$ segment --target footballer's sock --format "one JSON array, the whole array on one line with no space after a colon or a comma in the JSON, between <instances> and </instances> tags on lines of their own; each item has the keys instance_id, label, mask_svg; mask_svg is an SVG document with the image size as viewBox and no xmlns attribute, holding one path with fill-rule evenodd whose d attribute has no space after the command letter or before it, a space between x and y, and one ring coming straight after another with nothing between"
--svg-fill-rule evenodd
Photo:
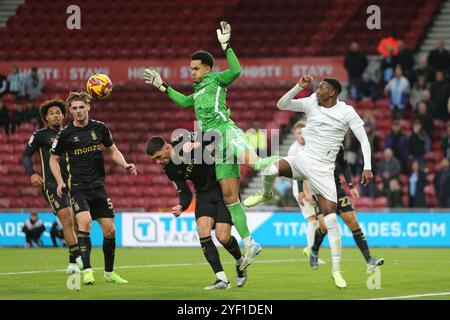
<instances>
[{"instance_id":1,"label":"footballer's sock","mask_svg":"<svg viewBox=\"0 0 450 320\"><path fill-rule=\"evenodd\" d=\"M238 242L235 237L231 236L231 237L228 243L224 245L224 248L233 256L235 260L240 260L242 256L242 255Z\"/></svg>"},{"instance_id":2,"label":"footballer's sock","mask_svg":"<svg viewBox=\"0 0 450 320\"><path fill-rule=\"evenodd\" d=\"M278 168L274 165L270 165L264 172L263 177L262 175L263 185L263 194L266 198L270 198L272 194L273 190L273 186L277 177L279 173Z\"/></svg>"},{"instance_id":3,"label":"footballer's sock","mask_svg":"<svg viewBox=\"0 0 450 320\"><path fill-rule=\"evenodd\" d=\"M364 234L360 228L358 230L352 231L355 242L360 250L362 254L367 262L369 261L371 257L369 248Z\"/></svg>"},{"instance_id":4,"label":"footballer's sock","mask_svg":"<svg viewBox=\"0 0 450 320\"><path fill-rule=\"evenodd\" d=\"M339 227L336 214L332 213L325 216L324 218L328 233L332 262L332 271L340 271L341 249L341 239Z\"/></svg>"},{"instance_id":5,"label":"footballer's sock","mask_svg":"<svg viewBox=\"0 0 450 320\"><path fill-rule=\"evenodd\" d=\"M254 166L254 171L261 171L263 170L271 164L281 159L283 157L277 156L269 156L271 157L263 158L259 157L256 162Z\"/></svg>"},{"instance_id":6,"label":"footballer's sock","mask_svg":"<svg viewBox=\"0 0 450 320\"><path fill-rule=\"evenodd\" d=\"M217 272L216 275L217 279L222 280L222 281L227 283L229 282L224 271L219 271L221 272Z\"/></svg>"},{"instance_id":7,"label":"footballer's sock","mask_svg":"<svg viewBox=\"0 0 450 320\"><path fill-rule=\"evenodd\" d=\"M69 262L72 263L76 263L76 258L79 256L81 256L80 248L79 248L78 244L73 245L69 246Z\"/></svg>"},{"instance_id":8,"label":"footballer's sock","mask_svg":"<svg viewBox=\"0 0 450 320\"><path fill-rule=\"evenodd\" d=\"M247 223L247 218L243 207L240 201L237 202L233 204L227 205L226 206L230 213L232 220L233 223L236 229L243 240L248 237L250 237L250 232Z\"/></svg>"},{"instance_id":9,"label":"footballer's sock","mask_svg":"<svg viewBox=\"0 0 450 320\"><path fill-rule=\"evenodd\" d=\"M204 254L206 259L211 266L213 270L216 275L220 272L223 272L223 268L220 259L218 251L212 240L211 236L208 237L200 238L200 243ZM224 278L226 279L218 278L227 282L226 277Z\"/></svg>"},{"instance_id":10,"label":"footballer's sock","mask_svg":"<svg viewBox=\"0 0 450 320\"><path fill-rule=\"evenodd\" d=\"M319 250L322 243L324 239L327 234L327 232L323 233L322 232L320 228L317 228L315 232L313 245L311 247L313 251L317 253Z\"/></svg>"},{"instance_id":11,"label":"footballer's sock","mask_svg":"<svg viewBox=\"0 0 450 320\"><path fill-rule=\"evenodd\" d=\"M90 261L91 243L90 234L89 232L79 231L78 234L78 242L80 250L83 263L84 269L87 269L91 268Z\"/></svg>"},{"instance_id":12,"label":"footballer's sock","mask_svg":"<svg viewBox=\"0 0 450 320\"><path fill-rule=\"evenodd\" d=\"M111 239L105 238L103 240L103 247L102 245L104 255L105 271L106 272L112 272L114 267L114 263L115 253L116 243L115 238Z\"/></svg>"},{"instance_id":13,"label":"footballer's sock","mask_svg":"<svg viewBox=\"0 0 450 320\"><path fill-rule=\"evenodd\" d=\"M314 243L316 230L319 226L319 223L316 219L315 221L308 221L307 238L307 246L311 249Z\"/></svg>"}]
</instances>

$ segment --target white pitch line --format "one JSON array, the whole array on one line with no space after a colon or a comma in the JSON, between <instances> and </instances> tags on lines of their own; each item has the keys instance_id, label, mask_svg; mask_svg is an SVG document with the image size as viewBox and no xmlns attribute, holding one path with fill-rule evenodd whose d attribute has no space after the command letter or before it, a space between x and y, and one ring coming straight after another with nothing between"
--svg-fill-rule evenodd
<instances>
[{"instance_id":1,"label":"white pitch line","mask_svg":"<svg viewBox=\"0 0 450 320\"><path fill-rule=\"evenodd\" d=\"M208 265L208 263L181 263L179 264L158 264L142 265L120 266L116 266L115 269L129 269L150 268L156 268L173 267L196 266ZM14 272L10 272L0 273L0 276L15 275L19 275L40 274L44 273L65 272L67 269L59 269L57 270L46 270L30 271ZM283 260L259 260L252 263L254 264L275 263L298 262L302 261L306 261L306 259L285 259ZM234 264L234 262L225 262L222 264ZM95 270L103 270L103 268L92 268Z\"/></svg>"},{"instance_id":2,"label":"white pitch line","mask_svg":"<svg viewBox=\"0 0 450 320\"><path fill-rule=\"evenodd\" d=\"M401 296L393 297L386 297L380 298L364 299L367 300L397 300L404 299L419 298L424 297L439 296L443 296L450 295L450 292L441 292L439 293L420 294L414 295Z\"/></svg>"}]
</instances>

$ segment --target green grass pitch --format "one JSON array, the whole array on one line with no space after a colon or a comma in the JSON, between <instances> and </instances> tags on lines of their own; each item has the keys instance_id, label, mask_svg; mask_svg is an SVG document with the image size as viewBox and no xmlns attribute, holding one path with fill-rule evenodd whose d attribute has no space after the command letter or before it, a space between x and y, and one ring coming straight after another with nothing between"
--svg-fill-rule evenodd
<instances>
[{"instance_id":1,"label":"green grass pitch","mask_svg":"<svg viewBox=\"0 0 450 320\"><path fill-rule=\"evenodd\" d=\"M175 300L198 299L202 300L255 299L365 299L408 296L442 293L439 295L412 297L412 299L450 299L450 250L430 248L372 248L372 253L377 257L384 257L386 261L381 270L381 289L369 290L366 283L369 276L366 272L366 266L357 248L343 248L342 259L342 270L348 286L344 291L337 289L330 277L330 261L329 250L324 247L321 251L321 258L328 262L316 271L311 270L300 248L265 248L248 269L249 279L244 288L236 288L234 263L230 255L221 248L220 253L226 274L232 282L232 290L206 291L202 288L214 282L214 274L205 260L200 248L119 248L116 252L116 271L130 282L126 285L107 284L103 282L103 255L100 248L94 248L92 252L92 263L95 268L96 282L94 286L82 286L80 291L73 291L66 288L67 275L60 271L67 266L67 249L34 249L0 248L0 299L160 299Z\"/></svg>"}]
</instances>

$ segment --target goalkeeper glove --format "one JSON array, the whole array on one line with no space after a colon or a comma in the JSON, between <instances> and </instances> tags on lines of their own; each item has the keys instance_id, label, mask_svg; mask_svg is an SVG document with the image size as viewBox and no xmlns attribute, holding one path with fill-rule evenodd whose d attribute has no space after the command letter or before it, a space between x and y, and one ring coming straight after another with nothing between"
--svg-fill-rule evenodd
<instances>
[{"instance_id":1,"label":"goalkeeper glove","mask_svg":"<svg viewBox=\"0 0 450 320\"><path fill-rule=\"evenodd\" d=\"M231 26L225 21L221 21L220 24L221 29L217 29L217 35L219 42L220 42L223 49L224 50L226 50L229 45L229 41L231 36Z\"/></svg>"},{"instance_id":2,"label":"goalkeeper glove","mask_svg":"<svg viewBox=\"0 0 450 320\"><path fill-rule=\"evenodd\" d=\"M161 77L160 77L159 73L154 70L150 69L145 69L144 75L145 83L151 84L157 88L162 92L164 93L168 89L168 85L162 81Z\"/></svg>"}]
</instances>

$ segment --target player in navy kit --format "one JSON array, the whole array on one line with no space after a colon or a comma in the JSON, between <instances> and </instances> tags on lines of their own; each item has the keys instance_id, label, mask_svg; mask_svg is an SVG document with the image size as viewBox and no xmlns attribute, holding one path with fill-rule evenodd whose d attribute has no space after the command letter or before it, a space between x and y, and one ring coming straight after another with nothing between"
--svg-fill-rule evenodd
<instances>
[{"instance_id":1,"label":"player in navy kit","mask_svg":"<svg viewBox=\"0 0 450 320\"><path fill-rule=\"evenodd\" d=\"M247 270L240 270L243 258L238 242L231 234L232 222L231 216L223 200L222 190L216 179L214 160L211 153L205 149L205 144L198 142L194 133L187 133L176 138L169 144L161 136L154 136L147 143L147 155L159 164L164 166L164 170L169 179L175 184L180 198L179 204L172 208L172 212L176 218L188 208L192 200L192 193L185 180L190 180L194 183L196 200L195 216L201 245L206 259L211 266L216 275L216 280L213 285L205 287L206 290L227 289L231 287L221 264L219 253L211 237L211 230L215 228L217 239L234 258L236 262L236 287L243 287L247 280ZM195 159L196 148L201 148L202 159Z\"/></svg>"},{"instance_id":2,"label":"player in navy kit","mask_svg":"<svg viewBox=\"0 0 450 320\"><path fill-rule=\"evenodd\" d=\"M50 165L57 182L57 196L62 196L66 185L62 177L59 162L60 158L65 157L68 165L68 174L67 185L72 207L78 223L79 229L78 237L84 266L84 273L83 282L90 285L94 283L93 271L90 264L90 254L91 248L90 233L92 220L98 220L103 234L103 250L105 261L104 281L111 283L129 283L113 271L116 245L115 238L114 209L104 184L105 172L102 145L106 148L106 152L110 154L114 162L132 174L137 175L135 166L126 162L122 154L113 142L111 133L104 123L89 119L90 104L92 97L84 91L71 92L66 101L67 106L74 119L63 129L59 133L52 146L51 152Z\"/></svg>"},{"instance_id":3,"label":"player in navy kit","mask_svg":"<svg viewBox=\"0 0 450 320\"><path fill-rule=\"evenodd\" d=\"M23 153L22 162L26 169L26 173L30 176L31 184L35 187L40 187L45 201L50 205L53 212L58 218L62 224L63 228L64 239L69 247L69 264L67 268L67 273L74 273L83 268L80 249L79 250L78 241L74 228L73 214L70 208L69 198L66 192L60 197L56 194L57 183L50 169L49 163L50 153L50 149L57 134L62 128L66 112L65 101L58 99L52 99L44 102L40 107L40 115L46 127L36 131L30 138ZM42 176L35 172L33 166L31 157L38 151L40 155ZM59 163L61 168L62 177L65 182L68 176L65 158L61 158Z\"/></svg>"}]
</instances>

